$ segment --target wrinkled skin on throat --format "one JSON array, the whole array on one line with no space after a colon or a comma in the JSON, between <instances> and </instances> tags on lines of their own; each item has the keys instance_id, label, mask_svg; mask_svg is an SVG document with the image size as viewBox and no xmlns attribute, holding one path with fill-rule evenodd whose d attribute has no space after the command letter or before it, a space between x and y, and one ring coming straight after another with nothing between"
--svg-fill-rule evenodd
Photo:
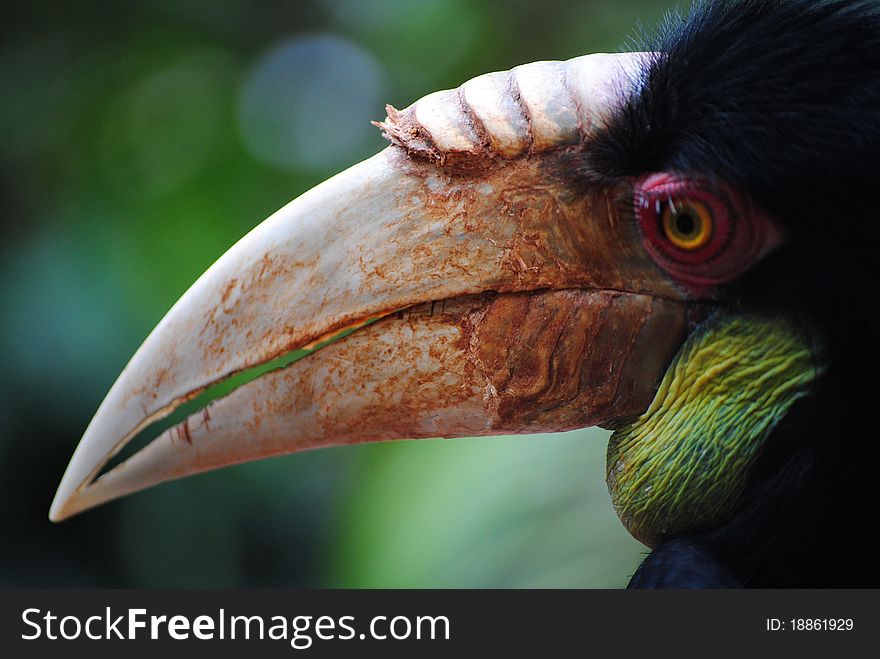
<instances>
[{"instance_id":1,"label":"wrinkled skin on throat","mask_svg":"<svg viewBox=\"0 0 880 659\"><path fill-rule=\"evenodd\" d=\"M668 369L650 406L638 419L616 430L610 439L607 456L607 484L619 518L634 537L653 548L663 541L709 528L723 521L733 508L746 485L751 468L771 432L781 422L795 402L807 395L823 370L806 337L783 319L720 312L691 334Z\"/></svg>"}]
</instances>

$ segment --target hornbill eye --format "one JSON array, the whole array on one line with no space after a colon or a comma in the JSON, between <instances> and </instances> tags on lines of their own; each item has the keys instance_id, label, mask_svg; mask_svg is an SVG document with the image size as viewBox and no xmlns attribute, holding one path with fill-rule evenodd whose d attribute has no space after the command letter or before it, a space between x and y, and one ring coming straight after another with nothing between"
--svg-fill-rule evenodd
<instances>
[{"instance_id":1,"label":"hornbill eye","mask_svg":"<svg viewBox=\"0 0 880 659\"><path fill-rule=\"evenodd\" d=\"M662 209L661 217L662 227L665 236L673 246L687 252L695 251L705 246L711 238L713 233L713 214L703 203L686 199L679 199L677 206L675 200L670 199Z\"/></svg>"},{"instance_id":2,"label":"hornbill eye","mask_svg":"<svg viewBox=\"0 0 880 659\"><path fill-rule=\"evenodd\" d=\"M666 173L653 173L635 182L634 189L636 212L645 248L658 264L686 289L698 294L737 278L771 250L779 246L785 237L772 219L753 205L747 197L724 183L704 181Z\"/></svg>"}]
</instances>

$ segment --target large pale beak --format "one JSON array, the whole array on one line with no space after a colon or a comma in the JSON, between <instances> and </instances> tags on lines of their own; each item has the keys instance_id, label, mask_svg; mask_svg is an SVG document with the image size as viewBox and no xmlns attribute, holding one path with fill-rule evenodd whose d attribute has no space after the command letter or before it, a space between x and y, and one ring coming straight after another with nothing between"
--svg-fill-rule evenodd
<instances>
[{"instance_id":1,"label":"large pale beak","mask_svg":"<svg viewBox=\"0 0 880 659\"><path fill-rule=\"evenodd\" d=\"M627 190L592 189L573 182L559 165L562 156L588 146L589 135L626 93L643 56L605 56L531 65L474 79L458 90L430 95L402 113L391 109L383 128L395 145L304 194L254 229L214 264L170 310L125 368L90 423L60 484L49 518L58 521L101 503L163 481L230 464L332 444L403 438L446 437L563 430L608 422L639 413L648 405L663 371L687 332L690 312L680 293L646 256L633 223L618 215L616 200ZM283 369L272 371L213 401L114 468L100 472L134 436L219 381L355 327L361 328Z\"/></svg>"}]
</instances>

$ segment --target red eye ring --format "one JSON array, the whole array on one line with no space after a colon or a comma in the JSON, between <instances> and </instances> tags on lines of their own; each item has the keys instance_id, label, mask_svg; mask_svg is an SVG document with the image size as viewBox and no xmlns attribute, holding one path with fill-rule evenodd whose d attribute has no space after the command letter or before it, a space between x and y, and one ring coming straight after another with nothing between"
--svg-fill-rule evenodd
<instances>
[{"instance_id":1,"label":"red eye ring","mask_svg":"<svg viewBox=\"0 0 880 659\"><path fill-rule=\"evenodd\" d=\"M634 181L634 202L645 249L670 276L691 292L701 294L740 275L769 251L783 242L783 233L768 216L754 208L747 198L726 185L668 173L654 173Z\"/></svg>"}]
</instances>

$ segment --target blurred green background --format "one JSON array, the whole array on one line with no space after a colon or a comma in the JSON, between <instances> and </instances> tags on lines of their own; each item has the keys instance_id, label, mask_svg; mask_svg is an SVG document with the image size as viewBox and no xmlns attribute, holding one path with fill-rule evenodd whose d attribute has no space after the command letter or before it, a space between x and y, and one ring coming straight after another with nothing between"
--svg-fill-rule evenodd
<instances>
[{"instance_id":1,"label":"blurred green background","mask_svg":"<svg viewBox=\"0 0 880 659\"><path fill-rule=\"evenodd\" d=\"M624 585L646 549L628 536L613 513L604 483L605 432L591 430L552 436L413 442L330 449L227 469L155 488L55 526L47 521L48 507L61 474L85 426L119 372L159 318L198 275L238 238L291 198L386 145L368 121L383 118L385 101L403 108L430 91L455 86L478 74L540 59L564 59L590 52L621 49L637 24L652 25L671 3L663 0L614 1L315 0L303 2L141 0L136 2L4 3L0 66L0 192L3 201L0 282L0 586L196 587L201 586L390 586L615 587Z\"/></svg>"}]
</instances>

